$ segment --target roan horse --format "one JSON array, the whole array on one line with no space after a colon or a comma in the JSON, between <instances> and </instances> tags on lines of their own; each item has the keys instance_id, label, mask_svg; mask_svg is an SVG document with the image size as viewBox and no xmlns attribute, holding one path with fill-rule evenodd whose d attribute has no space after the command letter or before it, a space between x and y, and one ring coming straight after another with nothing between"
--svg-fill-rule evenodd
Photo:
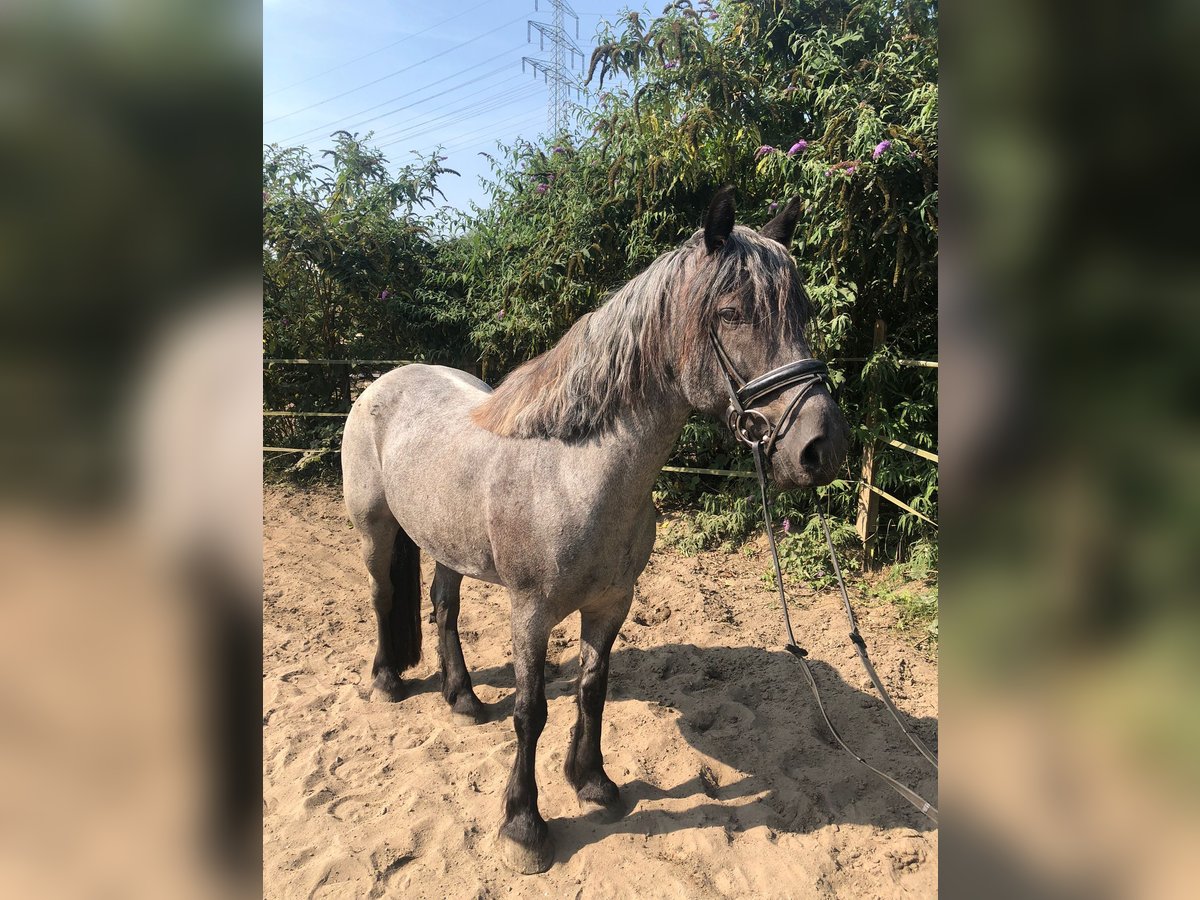
<instances>
[{"instance_id":1,"label":"roan horse","mask_svg":"<svg viewBox=\"0 0 1200 900\"><path fill-rule=\"evenodd\" d=\"M631 606L634 586L651 553L656 526L651 489L691 410L723 415L730 398L717 358L718 345L736 372L752 377L811 354L804 335L809 306L788 248L801 206L796 199L759 232L735 225L732 189L726 186L713 199L701 231L660 258L573 326L553 349L513 371L496 390L458 369L413 364L385 374L364 391L348 415L342 448L345 501L360 535L378 624L378 647L372 666L374 690L392 700L403 697L401 673L419 662L421 644L419 551L437 560L431 593L436 612L443 695L457 716L478 722L484 714L465 664L457 626L463 576L506 586L511 597L517 753L505 794L498 846L506 863L521 873L543 872L553 863L554 846L538 809L534 754L547 717L544 671L550 629L576 610L582 618L576 719L564 770L582 805L618 810L619 787L604 772L600 742L611 646ZM820 384L793 406L797 391L786 386L757 408L778 424L769 471L781 487L828 484L846 454L848 428L831 395Z\"/></svg>"}]
</instances>

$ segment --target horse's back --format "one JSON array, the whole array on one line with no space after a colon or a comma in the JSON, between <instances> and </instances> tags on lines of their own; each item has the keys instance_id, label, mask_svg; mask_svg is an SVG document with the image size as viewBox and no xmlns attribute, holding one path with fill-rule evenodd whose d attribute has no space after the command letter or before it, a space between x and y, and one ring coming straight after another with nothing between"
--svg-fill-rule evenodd
<instances>
[{"instance_id":1,"label":"horse's back","mask_svg":"<svg viewBox=\"0 0 1200 900\"><path fill-rule=\"evenodd\" d=\"M381 421L408 409L448 403L456 407L464 403L472 407L485 399L492 389L484 382L464 371L448 367L413 363L387 372L366 388L354 404L355 408L364 407L371 411L371 415Z\"/></svg>"}]
</instances>

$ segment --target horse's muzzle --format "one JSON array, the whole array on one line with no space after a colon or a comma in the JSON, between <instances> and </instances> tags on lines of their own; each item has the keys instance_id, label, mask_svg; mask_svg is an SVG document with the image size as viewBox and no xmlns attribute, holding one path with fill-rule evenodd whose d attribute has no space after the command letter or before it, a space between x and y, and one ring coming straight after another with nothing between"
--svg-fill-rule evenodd
<instances>
[{"instance_id":1,"label":"horse's muzzle","mask_svg":"<svg viewBox=\"0 0 1200 900\"><path fill-rule=\"evenodd\" d=\"M780 489L826 485L834 480L845 460L848 449L849 428L837 405L827 393L821 392L810 397L799 410L796 420L781 438L770 458L771 478Z\"/></svg>"}]
</instances>

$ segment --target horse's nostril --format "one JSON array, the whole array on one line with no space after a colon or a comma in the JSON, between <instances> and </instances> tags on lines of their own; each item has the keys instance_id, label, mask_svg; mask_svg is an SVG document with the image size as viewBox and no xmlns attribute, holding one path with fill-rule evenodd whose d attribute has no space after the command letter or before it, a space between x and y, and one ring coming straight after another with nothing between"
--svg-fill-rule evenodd
<instances>
[{"instance_id":1,"label":"horse's nostril","mask_svg":"<svg viewBox=\"0 0 1200 900\"><path fill-rule=\"evenodd\" d=\"M832 450L832 444L828 438L822 435L810 440L801 453L800 462L804 468L812 470L822 469L826 465Z\"/></svg>"}]
</instances>

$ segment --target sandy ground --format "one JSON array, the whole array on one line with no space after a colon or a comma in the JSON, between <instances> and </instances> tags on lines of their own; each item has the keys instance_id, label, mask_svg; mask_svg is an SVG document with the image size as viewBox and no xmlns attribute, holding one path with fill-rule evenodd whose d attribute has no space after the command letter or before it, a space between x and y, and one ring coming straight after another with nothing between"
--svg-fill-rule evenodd
<instances>
[{"instance_id":1,"label":"sandy ground","mask_svg":"<svg viewBox=\"0 0 1200 900\"><path fill-rule=\"evenodd\" d=\"M352 897L926 897L936 895L938 835L925 819L831 743L794 661L781 649L778 603L761 579L768 563L761 555L709 553L693 558L657 551L640 581L633 608L614 649L602 740L607 772L620 786L628 813L614 823L581 812L561 773L574 707L578 622L571 616L552 636L547 674L549 717L537 758L541 809L558 847L555 866L543 875L519 877L502 866L492 849L504 789L515 750L507 596L499 587L464 581L460 632L478 695L491 713L484 725L455 725L439 692L435 626L426 623L425 658L415 671L414 693L398 705L369 699L366 674L374 649L374 625L355 536L335 492L270 488L265 496L263 729L264 733L264 895L269 898ZM936 801L936 779L875 698L849 644L837 596L793 591L798 640L809 651L834 721L860 754ZM881 676L921 737L937 747L937 671L910 634L898 632L889 606L862 604L861 626Z\"/></svg>"}]
</instances>

